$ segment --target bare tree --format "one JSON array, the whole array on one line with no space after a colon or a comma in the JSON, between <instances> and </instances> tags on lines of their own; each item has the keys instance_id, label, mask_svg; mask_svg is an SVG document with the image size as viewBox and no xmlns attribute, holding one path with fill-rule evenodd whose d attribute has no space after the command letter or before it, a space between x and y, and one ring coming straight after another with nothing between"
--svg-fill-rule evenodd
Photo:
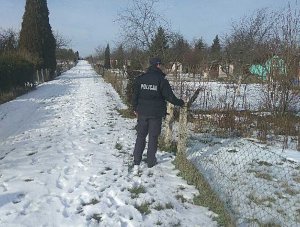
<instances>
[{"instance_id":1,"label":"bare tree","mask_svg":"<svg viewBox=\"0 0 300 227\"><path fill-rule=\"evenodd\" d=\"M104 60L104 58L105 48L107 47L99 45L96 49L95 47L96 54L97 56L103 60Z\"/></svg>"},{"instance_id":2,"label":"bare tree","mask_svg":"<svg viewBox=\"0 0 300 227\"><path fill-rule=\"evenodd\" d=\"M0 52L2 53L6 53L16 51L18 46L18 42L19 34L12 29L8 29L6 30L1 30L0 33Z\"/></svg>"},{"instance_id":3,"label":"bare tree","mask_svg":"<svg viewBox=\"0 0 300 227\"><path fill-rule=\"evenodd\" d=\"M130 6L119 14L116 21L119 23L123 33L124 43L130 47L138 47L144 50L148 50L150 48L152 40L154 37L159 27L165 28L167 24L165 20L159 14L156 9L156 5L158 4L159 0L132 0Z\"/></svg>"},{"instance_id":4,"label":"bare tree","mask_svg":"<svg viewBox=\"0 0 300 227\"><path fill-rule=\"evenodd\" d=\"M292 7L289 4L286 9L275 12L271 12L266 9L262 9L258 11L253 15L244 18L232 26L232 32L225 40L225 55L223 61L233 63L235 67L235 72L232 78L235 83L241 82L251 74L250 70L250 66L260 67L263 72L262 78L263 98L264 107L273 113L282 115L291 109L293 105L297 100L299 90L295 89L292 82L294 81L299 72L300 19L299 7Z\"/></svg>"},{"instance_id":5,"label":"bare tree","mask_svg":"<svg viewBox=\"0 0 300 227\"><path fill-rule=\"evenodd\" d=\"M131 4L126 9L119 13L118 17L116 21L119 23L122 30L121 32L124 46L130 54L132 58L130 59L133 64L130 65L131 69L145 69L148 65L149 51L156 35L159 27L163 29L167 37L169 32L168 24L158 11L157 8L159 1L157 0L131 0Z\"/></svg>"},{"instance_id":6,"label":"bare tree","mask_svg":"<svg viewBox=\"0 0 300 227\"><path fill-rule=\"evenodd\" d=\"M57 49L66 48L70 45L71 41L71 40L64 37L57 31L54 35L54 37L56 41L56 47Z\"/></svg>"},{"instance_id":7,"label":"bare tree","mask_svg":"<svg viewBox=\"0 0 300 227\"><path fill-rule=\"evenodd\" d=\"M251 64L258 63L264 63L271 55L268 47L271 34L272 28L274 24L274 20L270 20L270 14L267 9L261 9L252 15L245 17L232 25L232 33L225 38L225 54L223 58L223 62L229 62L234 64L236 69L236 74L242 76L248 72L248 68Z\"/></svg>"},{"instance_id":8,"label":"bare tree","mask_svg":"<svg viewBox=\"0 0 300 227\"><path fill-rule=\"evenodd\" d=\"M290 111L296 103L300 101L299 98L300 93L299 89L295 89L294 81L298 79L299 81L300 43L300 11L298 7L293 8L290 4L285 10L276 13L272 16L275 20L272 32L272 38L270 41L270 49L273 55L272 61L269 62L269 71L267 81L267 92L265 95L268 106L275 114L283 115Z\"/></svg>"}]
</instances>

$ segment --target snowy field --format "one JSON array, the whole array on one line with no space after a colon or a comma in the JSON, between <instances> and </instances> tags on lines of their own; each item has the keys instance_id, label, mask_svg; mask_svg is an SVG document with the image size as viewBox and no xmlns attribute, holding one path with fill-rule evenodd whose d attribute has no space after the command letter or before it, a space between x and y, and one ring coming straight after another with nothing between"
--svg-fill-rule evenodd
<instances>
[{"instance_id":1,"label":"snowy field","mask_svg":"<svg viewBox=\"0 0 300 227\"><path fill-rule=\"evenodd\" d=\"M222 109L220 110L228 109L228 107L233 107L237 110L243 110L258 111L264 109L266 101L267 89L265 85L259 84L242 84L238 90L236 84L225 83L221 82L200 82L196 80L194 82L186 81L182 77L182 82L177 82L179 83L172 82L174 87L179 96L181 90L180 85L182 85L184 90L188 90L190 94L198 88L201 88L199 95L193 104L192 109L208 110L217 109ZM291 110L299 114L300 116L300 95L295 94L291 96L290 104Z\"/></svg>"},{"instance_id":2,"label":"snowy field","mask_svg":"<svg viewBox=\"0 0 300 227\"><path fill-rule=\"evenodd\" d=\"M77 66L63 74L55 80L39 85L37 89L10 102L0 105L0 226L123 226L218 226L213 220L216 215L206 208L193 205L191 200L198 192L177 176L178 172L171 163L174 157L166 153L158 153L158 160L159 164L151 169L146 168L144 163L141 172L136 176L129 172L128 166L135 139L135 120L125 119L118 114L116 109L124 107L115 91L98 76L87 62L81 60Z\"/></svg>"}]
</instances>

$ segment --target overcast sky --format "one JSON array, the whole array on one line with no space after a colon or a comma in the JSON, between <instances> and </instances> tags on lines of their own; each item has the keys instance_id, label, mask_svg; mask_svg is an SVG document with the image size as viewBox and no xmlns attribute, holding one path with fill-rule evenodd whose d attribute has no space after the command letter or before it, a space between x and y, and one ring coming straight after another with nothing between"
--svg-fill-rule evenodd
<instances>
[{"instance_id":1,"label":"overcast sky","mask_svg":"<svg viewBox=\"0 0 300 227\"><path fill-rule=\"evenodd\" d=\"M70 47L80 52L80 55L84 57L95 52L95 48L99 46L104 46L109 42L112 47L120 40L120 31L119 24L114 22L120 12L127 7L129 0L48 0L48 6L50 13L50 23L54 32L58 32L65 38L72 40ZM184 37L190 41L196 38L203 37L207 44L211 45L212 41L216 35L221 36L230 32L231 25L233 21L237 21L244 16L250 15L258 9L267 7L272 10L277 10L286 7L289 1L287 0L161 0L159 10L166 19L170 22L172 30L181 33ZM18 31L20 30L26 0L0 0L0 28L4 29L13 28ZM298 0L290 0L294 3Z\"/></svg>"}]
</instances>

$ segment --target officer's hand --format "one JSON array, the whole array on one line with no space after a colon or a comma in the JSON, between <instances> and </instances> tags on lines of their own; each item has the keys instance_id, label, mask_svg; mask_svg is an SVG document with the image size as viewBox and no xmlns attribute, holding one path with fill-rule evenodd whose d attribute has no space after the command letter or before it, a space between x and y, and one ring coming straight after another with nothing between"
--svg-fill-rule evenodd
<instances>
[{"instance_id":1,"label":"officer's hand","mask_svg":"<svg viewBox=\"0 0 300 227\"><path fill-rule=\"evenodd\" d=\"M138 114L135 110L134 113L136 116L137 118L138 116Z\"/></svg>"}]
</instances>

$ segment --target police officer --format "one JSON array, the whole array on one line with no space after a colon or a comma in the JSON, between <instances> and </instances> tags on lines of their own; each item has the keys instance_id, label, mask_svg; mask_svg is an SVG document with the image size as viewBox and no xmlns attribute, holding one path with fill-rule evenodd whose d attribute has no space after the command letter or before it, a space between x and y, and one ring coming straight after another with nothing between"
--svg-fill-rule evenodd
<instances>
[{"instance_id":1,"label":"police officer","mask_svg":"<svg viewBox=\"0 0 300 227\"><path fill-rule=\"evenodd\" d=\"M134 84L133 103L134 111L138 119L137 130L137 136L133 155L134 157L134 169L137 169L140 164L145 146L148 133L149 135L148 139L147 162L149 168L153 167L157 163L156 158L156 154L158 142L158 137L161 132L162 119L166 114L166 101L178 106L183 106L185 102L181 99L178 99L174 94L169 83L161 69L161 65L162 63L160 59L156 57L149 60L150 66L145 73L137 77Z\"/></svg>"}]
</instances>

